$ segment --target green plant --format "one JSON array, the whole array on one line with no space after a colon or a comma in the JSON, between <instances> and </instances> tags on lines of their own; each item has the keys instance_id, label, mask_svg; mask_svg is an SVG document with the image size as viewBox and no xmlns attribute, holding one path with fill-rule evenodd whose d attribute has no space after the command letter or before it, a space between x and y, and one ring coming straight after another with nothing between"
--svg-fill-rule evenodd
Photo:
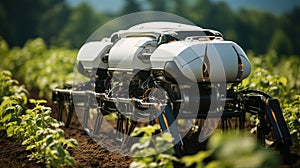
<instances>
[{"instance_id":1,"label":"green plant","mask_svg":"<svg viewBox=\"0 0 300 168\"><path fill-rule=\"evenodd\" d=\"M295 146L299 146L300 144L300 95L294 95L291 101L288 102L283 104L283 114L289 129Z\"/></svg>"},{"instance_id":2,"label":"green plant","mask_svg":"<svg viewBox=\"0 0 300 168\"><path fill-rule=\"evenodd\" d=\"M131 148L131 151L134 152L134 161L130 164L130 168L155 168L166 167L170 168L173 167L173 162L178 160L173 154L175 153L172 142L173 138L171 134L169 133L164 133L160 136L151 136L153 135L155 131L159 130L159 125L155 125L151 126L149 125L145 127L136 128L132 134L130 135L132 136L136 136L142 134L144 135L139 139L139 142L134 144Z\"/></svg>"},{"instance_id":3,"label":"green plant","mask_svg":"<svg viewBox=\"0 0 300 168\"><path fill-rule=\"evenodd\" d=\"M245 134L241 135L237 135L231 132L227 132L222 134L213 134L210 138L208 144L208 151L201 151L194 155L190 156L185 156L180 160L188 167L193 165L197 168L207 167L208 168L223 167L221 168L250 167L248 168L257 167L279 167L279 160L277 155L272 151L267 150L257 145L256 140L248 135Z\"/></svg>"},{"instance_id":4,"label":"green plant","mask_svg":"<svg viewBox=\"0 0 300 168\"><path fill-rule=\"evenodd\" d=\"M29 156L29 158L38 162L44 163L48 167L61 167L73 165L75 161L70 155L67 149L73 147L77 145L77 141L73 139L65 139L64 135L64 131L60 129L58 121L50 116L51 109L40 104L47 102L43 100L36 100L30 99L30 102L35 104L35 107L32 109L27 109L25 115L20 116L20 122L17 121L11 122L8 125L7 132L8 136L16 137L22 141L22 145L28 146L25 149L33 152Z\"/></svg>"},{"instance_id":5,"label":"green plant","mask_svg":"<svg viewBox=\"0 0 300 168\"><path fill-rule=\"evenodd\" d=\"M260 90L272 95L272 97L279 97L279 98L283 97L286 92L287 80L287 78L283 76L279 77L278 75L273 75L268 71L265 69L261 68L257 68L255 69L254 69L250 77L247 78L243 80L242 87L251 89Z\"/></svg>"},{"instance_id":6,"label":"green plant","mask_svg":"<svg viewBox=\"0 0 300 168\"><path fill-rule=\"evenodd\" d=\"M27 95L28 93L24 86L18 86L18 81L12 79L11 74L9 71L1 71L0 74L0 104L0 130L5 130L8 123L11 122L20 120L19 117L20 116L25 113L25 105L27 102Z\"/></svg>"},{"instance_id":7,"label":"green plant","mask_svg":"<svg viewBox=\"0 0 300 168\"><path fill-rule=\"evenodd\" d=\"M64 167L73 165L76 161L72 158L67 149L77 145L77 141L73 139L65 139L63 130L59 128L59 124L58 121L50 116L51 112L51 108L40 105L47 102L44 100L36 100L30 99L29 102L35 104L35 108L26 110L25 106L27 103L27 90L22 86L17 86L18 82L12 79L10 71L0 71L0 93L1 97L0 112L0 129L6 130L8 137L14 137L22 141L22 145L25 145L27 150L31 151L29 158L45 164L46 167Z\"/></svg>"},{"instance_id":8,"label":"green plant","mask_svg":"<svg viewBox=\"0 0 300 168\"><path fill-rule=\"evenodd\" d=\"M2 62L0 66L0 69L6 69L10 70L14 74L16 74L16 78L21 81L25 82L28 89L38 89L39 93L39 96L45 96L50 99L51 89L57 87L62 87L65 83L72 84L73 80L73 72L77 50L72 50L64 48L48 48L43 39L37 38L32 40L28 40L22 48L16 47L9 49L5 41L1 37L0 42L0 52L2 56Z\"/></svg>"}]
</instances>

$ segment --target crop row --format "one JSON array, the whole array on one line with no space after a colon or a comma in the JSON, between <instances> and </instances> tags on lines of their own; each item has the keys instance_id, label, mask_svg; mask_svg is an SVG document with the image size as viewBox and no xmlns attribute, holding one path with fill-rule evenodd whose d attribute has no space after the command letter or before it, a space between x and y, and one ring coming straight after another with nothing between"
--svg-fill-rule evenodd
<instances>
[{"instance_id":1,"label":"crop row","mask_svg":"<svg viewBox=\"0 0 300 168\"><path fill-rule=\"evenodd\" d=\"M43 164L47 167L62 167L72 165L76 162L71 156L67 149L77 145L77 141L73 139L65 139L63 130L59 128L59 124L57 120L51 117L51 108L40 105L47 102L44 100L36 100L30 99L29 102L35 104L35 107L31 109L26 109L27 99L27 95L28 93L24 86L18 86L18 81L12 79L10 71L0 71L0 121L0 130L6 130L8 136L13 137L21 141L22 145L26 146L26 150L31 151L29 158Z\"/></svg>"}]
</instances>

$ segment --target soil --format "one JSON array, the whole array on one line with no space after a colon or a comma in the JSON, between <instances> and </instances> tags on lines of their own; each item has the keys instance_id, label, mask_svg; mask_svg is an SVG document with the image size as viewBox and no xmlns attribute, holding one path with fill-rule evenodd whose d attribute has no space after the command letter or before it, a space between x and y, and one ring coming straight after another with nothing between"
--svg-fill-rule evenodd
<instances>
[{"instance_id":1,"label":"soil","mask_svg":"<svg viewBox=\"0 0 300 168\"><path fill-rule=\"evenodd\" d=\"M108 150L102 147L95 142L86 134L85 134L81 125L77 118L78 117L73 117L69 128L64 128L66 138L73 138L77 140L80 145L70 150L69 151L76 161L76 163L73 167L77 168L82 167L100 168L117 167L128 167L133 160L131 157L119 155L111 152ZM0 168L17 168L21 167L40 168L45 167L41 164L39 164L34 161L30 161L27 156L30 153L20 144L22 143L14 139L7 136L5 131L0 131ZM281 168L293 168L300 167L300 147L294 147L291 149L291 153L286 162L280 165ZM107 144L111 143L113 144L111 139L103 135L103 139ZM53 116L56 117L57 115L56 111L54 110ZM188 148L192 149L196 149L193 145ZM197 145L194 143L186 143L191 144ZM53 107L50 103L49 105Z\"/></svg>"},{"instance_id":2,"label":"soil","mask_svg":"<svg viewBox=\"0 0 300 168\"><path fill-rule=\"evenodd\" d=\"M79 145L69 151L76 161L76 163L73 167L77 168L82 167L101 167L105 168L112 167L129 167L129 165L132 161L132 158L120 155L113 153L106 149L102 147L95 142L86 134L84 132L79 121L74 116L69 128L64 128L66 138L73 138L77 140ZM29 161L27 155L30 154L21 144L22 143L14 139L7 136L5 131L0 131L0 168L15 168L22 167L39 168L44 166L33 161ZM106 138L107 143L110 143L108 138Z\"/></svg>"}]
</instances>

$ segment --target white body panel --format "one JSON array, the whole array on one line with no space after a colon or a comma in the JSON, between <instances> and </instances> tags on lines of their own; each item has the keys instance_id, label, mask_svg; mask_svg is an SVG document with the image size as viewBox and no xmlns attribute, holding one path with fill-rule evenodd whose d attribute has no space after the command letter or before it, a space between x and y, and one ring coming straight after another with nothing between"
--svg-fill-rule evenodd
<instances>
[{"instance_id":1,"label":"white body panel","mask_svg":"<svg viewBox=\"0 0 300 168\"><path fill-rule=\"evenodd\" d=\"M132 71L134 69L150 69L151 65L149 61L145 61L139 58L138 55L145 47L147 45L154 45L155 41L150 37L132 37L128 38L123 38L118 41L110 51L109 56L109 61L108 59L109 65L109 70L122 70L120 69Z\"/></svg>"},{"instance_id":2,"label":"white body panel","mask_svg":"<svg viewBox=\"0 0 300 168\"><path fill-rule=\"evenodd\" d=\"M251 71L251 67L248 59L245 53L236 43L229 41L223 41L222 35L217 31L205 29L192 25L186 25L178 23L162 22L150 22L137 25L132 27L127 30L121 30L112 34L110 40L113 42L90 42L85 44L79 51L77 59L77 63L81 63L85 70L96 68L107 69L113 71L153 70L164 71L167 63L171 62L175 63L179 70L178 72L184 77L194 82L238 82L247 77ZM103 57L108 51L108 63L101 61Z\"/></svg>"},{"instance_id":3,"label":"white body panel","mask_svg":"<svg viewBox=\"0 0 300 168\"><path fill-rule=\"evenodd\" d=\"M194 42L180 42L182 41L168 43L160 46L155 50L150 59L152 65L152 69L160 70L164 70L165 64L169 61L174 61L185 77L195 82L201 82L208 81L203 79L202 74L202 69L204 58L206 55L209 61L210 67L210 81L219 82L223 82L227 81L231 82L243 79L249 76L251 69L249 61L238 45L233 42L229 41L220 41L214 40L216 41ZM238 79L238 57L240 57L243 64L244 68L241 79ZM238 53L234 50L234 46L238 52Z\"/></svg>"},{"instance_id":4,"label":"white body panel","mask_svg":"<svg viewBox=\"0 0 300 168\"><path fill-rule=\"evenodd\" d=\"M94 42L89 42L83 45L80 49L77 56L77 63L81 63L84 69L89 70L87 69L92 69L97 68L106 69L108 68L108 64L100 60L104 57L104 55L107 51L112 45L112 43L111 42L93 41Z\"/></svg>"}]
</instances>

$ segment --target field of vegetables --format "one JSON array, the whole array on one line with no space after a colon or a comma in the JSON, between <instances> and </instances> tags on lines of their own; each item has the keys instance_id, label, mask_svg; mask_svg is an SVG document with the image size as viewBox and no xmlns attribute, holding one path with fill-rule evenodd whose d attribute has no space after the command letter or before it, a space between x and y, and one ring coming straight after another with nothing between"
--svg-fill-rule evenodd
<instances>
[{"instance_id":1,"label":"field of vegetables","mask_svg":"<svg viewBox=\"0 0 300 168\"><path fill-rule=\"evenodd\" d=\"M73 70L77 51L63 48L53 48L46 46L43 40L39 38L29 41L21 48L17 47L11 48L0 37L0 56L1 60L0 71L0 167L63 167L67 166L78 167L146 167L170 167L174 166L181 167L197 166L216 167L237 167L241 165L248 165L252 167L300 167L300 161L300 62L300 56L278 56L274 50L262 55L256 55L249 51L248 55L252 64L252 75L243 81L242 86L267 92L274 97L279 98L285 118L293 139L293 144L289 158L285 163L280 163L276 152L262 149L248 136L233 137L229 134L220 135L220 134L213 135L208 143L207 149L196 154L178 159L172 156L175 151L169 150L153 157L132 158L115 154L97 144L85 134L78 120L74 116L69 128L62 128L56 120L57 114L56 109L51 102L51 90L56 87L62 87L67 84L72 84ZM149 127L148 128L136 130L144 133L144 142L139 142L142 147L134 154L137 156L142 153L148 153L156 148L145 146L145 142L170 145L170 135L166 134L153 141L146 138L157 128ZM101 134L101 138L104 143L113 145L110 137Z\"/></svg>"}]
</instances>

